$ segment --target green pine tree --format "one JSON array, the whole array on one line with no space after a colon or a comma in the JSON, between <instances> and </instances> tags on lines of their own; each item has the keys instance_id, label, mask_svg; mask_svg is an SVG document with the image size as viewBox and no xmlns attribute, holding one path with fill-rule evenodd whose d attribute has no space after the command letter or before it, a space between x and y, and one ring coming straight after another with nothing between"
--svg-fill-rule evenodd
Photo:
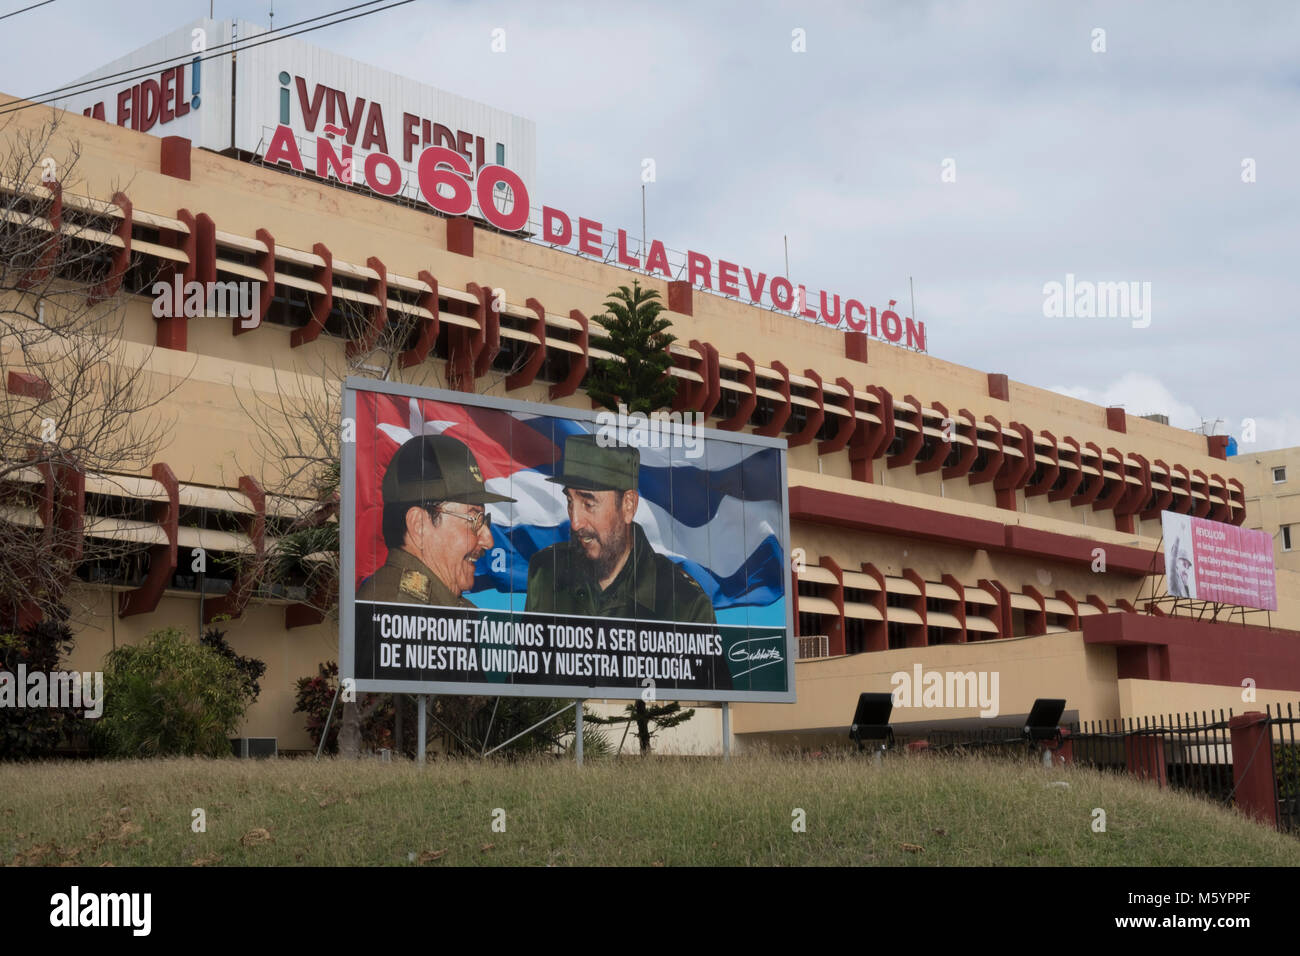
<instances>
[{"instance_id":1,"label":"green pine tree","mask_svg":"<svg viewBox=\"0 0 1300 956\"><path fill-rule=\"evenodd\" d=\"M656 290L642 289L635 279L632 288L622 286L605 301L607 313L592 317L609 335L608 343L601 343L606 350L621 357L623 361L603 359L594 361L586 383L587 394L600 406L617 412L620 402L631 412L647 414L670 407L676 394L677 380L668 373L671 362L668 348L677 339L667 332L672 323L659 315L665 309ZM589 719L598 724L635 723L642 756L650 752L651 740L658 732L689 720L694 714L694 710L683 711L677 702L648 704L643 698L626 707L627 716Z\"/></svg>"},{"instance_id":2,"label":"green pine tree","mask_svg":"<svg viewBox=\"0 0 1300 956\"><path fill-rule=\"evenodd\" d=\"M670 406L676 393L676 379L667 373L671 362L668 347L677 339L666 331L671 325L670 320L659 317L665 306L659 301L659 291L641 288L635 279L632 289L622 286L604 302L608 312L592 319L608 332L608 342L600 345L623 360L600 359L593 362L586 383L588 395L599 405L616 412L621 401L632 412L650 413Z\"/></svg>"}]
</instances>

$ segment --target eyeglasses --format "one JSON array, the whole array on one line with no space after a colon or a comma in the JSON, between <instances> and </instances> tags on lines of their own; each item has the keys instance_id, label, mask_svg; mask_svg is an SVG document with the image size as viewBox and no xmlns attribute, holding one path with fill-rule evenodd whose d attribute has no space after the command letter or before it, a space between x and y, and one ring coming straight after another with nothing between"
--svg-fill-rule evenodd
<instances>
[{"instance_id":1,"label":"eyeglasses","mask_svg":"<svg viewBox=\"0 0 1300 956\"><path fill-rule=\"evenodd\" d=\"M440 507L429 511L432 517L436 517L441 514L456 517L466 521L470 524L472 531L477 535L484 527L491 528L491 516L486 510L477 513L465 514L448 511Z\"/></svg>"}]
</instances>

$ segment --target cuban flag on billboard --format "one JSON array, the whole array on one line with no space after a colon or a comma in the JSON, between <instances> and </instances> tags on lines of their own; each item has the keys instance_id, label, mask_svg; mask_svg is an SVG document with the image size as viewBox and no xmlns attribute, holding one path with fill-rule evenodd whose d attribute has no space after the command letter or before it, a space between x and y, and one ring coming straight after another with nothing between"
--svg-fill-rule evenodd
<instances>
[{"instance_id":1,"label":"cuban flag on billboard","mask_svg":"<svg viewBox=\"0 0 1300 956\"><path fill-rule=\"evenodd\" d=\"M547 480L562 470L565 439L571 434L599 432L599 423L365 392L358 406L357 441L373 441L372 473L358 474L357 584L383 564L386 554L380 531L382 508L380 487L386 465L401 444L419 435L444 434L466 443L474 454L488 490L517 499L488 505L495 548L480 557L474 587L465 596L480 608L524 610L529 561L535 552L569 538L567 506L562 486ZM719 624L784 626L788 562L781 545L784 526L781 457L776 449L745 444L724 438L670 439L665 435L652 447L640 447L639 504L635 517L653 549L675 561L699 583L713 604Z\"/></svg>"}]
</instances>

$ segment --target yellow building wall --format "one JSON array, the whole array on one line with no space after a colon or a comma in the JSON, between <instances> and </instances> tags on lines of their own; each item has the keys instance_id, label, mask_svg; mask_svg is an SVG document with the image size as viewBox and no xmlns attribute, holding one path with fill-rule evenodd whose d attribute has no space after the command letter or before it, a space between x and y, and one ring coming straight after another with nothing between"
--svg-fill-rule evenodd
<instances>
[{"instance_id":1,"label":"yellow building wall","mask_svg":"<svg viewBox=\"0 0 1300 956\"><path fill-rule=\"evenodd\" d=\"M76 139L81 158L66 189L106 199L120 188L138 209L170 216L182 208L212 216L219 230L249 237L265 227L280 245L306 251L323 241L336 258L359 264L376 255L391 272L413 277L425 268L445 287L464 289L468 282L503 289L510 304L536 297L550 313L600 313L608 292L635 279L667 296L667 282L507 236L476 229L473 259L447 251L446 219L196 149L192 154L192 179L186 182L159 174L159 139L66 113L53 152L62 169ZM829 382L843 375L860 389L871 383L919 400L1031 427L1227 477L1247 471L1245 463L1212 459L1203 436L1129 416L1126 434L1107 429L1104 408L1012 381L1008 403L990 397L986 372L872 340L867 364L846 359L843 332L696 290L693 315L667 313L679 342L709 341L724 355L746 353L761 365L780 360L795 374L811 368ZM251 333L232 337L228 318L190 320L186 353L153 348L155 326L147 297L137 297L128 305L128 356L146 363L158 388L175 388L165 445L158 454L183 482L233 487L241 474L261 474L247 410L285 390L320 394L322 367L343 368L344 344L325 335L305 348L290 348L290 329L266 323ZM860 691L889 689L889 675L922 659L927 669L999 669L1004 713L1024 713L1037 696L1064 696L1081 715L1105 717L1127 712L1114 675L1113 652L1083 646L1080 634L1059 635L885 652L797 664L798 705L735 705L733 729L738 735L845 726ZM814 444L789 451L789 483L1086 538L1099 546L1122 545L1154 551L1160 536L1159 522L1138 522L1135 535L1115 531L1113 515L1018 495L1016 511L995 508L993 488L875 464L875 483L852 482L847 450L819 457ZM950 572L966 584L994 576L1013 588L1029 583L1044 591L1136 600L1132 575L1097 574L1080 567L795 522L791 542L814 558L829 554L847 569L869 560L891 575L912 567L930 581ZM335 626L285 631L281 604L254 601L241 619L226 625L233 646L268 661L262 698L250 714L243 734L279 737L283 748L307 746L300 715L292 714L293 682L338 652ZM169 594L155 614L114 621L106 590L81 630L74 665L89 670L106 649L168 623L194 628L196 596ZM1280 611L1274 625L1300 628L1300 567L1279 572ZM693 747L713 734L717 710L701 710L670 746ZM1249 503L1247 526L1277 524L1299 500ZM442 361L401 372L404 383L444 385ZM15 129L31 129L49 114L33 109L11 115ZM508 393L511 398L546 401L547 385L540 383ZM1202 688L1177 698L1189 707L1198 694L1216 699L1233 688ZM479 391L507 394L501 374L478 380ZM589 409L581 392L558 404ZM1300 482L1296 449L1287 452Z\"/></svg>"},{"instance_id":2,"label":"yellow building wall","mask_svg":"<svg viewBox=\"0 0 1300 956\"><path fill-rule=\"evenodd\" d=\"M1266 531L1273 539L1275 567L1293 572L1300 572L1300 446L1264 452L1243 452L1233 457L1246 490L1247 518L1245 527ZM1282 526L1290 526L1291 548L1284 549ZM1286 479L1280 483L1274 480L1273 471L1279 467L1286 468Z\"/></svg>"},{"instance_id":3,"label":"yellow building wall","mask_svg":"<svg viewBox=\"0 0 1300 956\"><path fill-rule=\"evenodd\" d=\"M257 657L267 664L258 700L249 709L237 736L278 738L279 749L309 749L313 746L305 729L305 715L294 711L297 678L317 676L317 664L338 658L338 624L327 624L284 630L284 602L252 602L240 618L214 625L226 633L226 640L239 655ZM104 655L117 646L141 642L150 632L167 627L179 627L198 643L199 595L168 590L154 613L120 618L113 611L122 589L87 587L76 590L69 600L75 614L73 623L76 642L65 668L83 671L102 670Z\"/></svg>"}]
</instances>

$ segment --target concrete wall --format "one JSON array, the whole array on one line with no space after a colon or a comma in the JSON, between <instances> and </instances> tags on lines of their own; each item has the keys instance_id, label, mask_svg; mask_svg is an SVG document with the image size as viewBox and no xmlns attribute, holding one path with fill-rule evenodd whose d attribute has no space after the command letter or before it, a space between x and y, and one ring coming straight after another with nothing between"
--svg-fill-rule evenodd
<instances>
[{"instance_id":1,"label":"concrete wall","mask_svg":"<svg viewBox=\"0 0 1300 956\"><path fill-rule=\"evenodd\" d=\"M1300 446L1264 452L1244 452L1234 458L1242 474L1248 509L1246 527L1263 530L1273 537L1275 567L1293 572L1300 572ZM1285 550L1281 526L1290 526L1291 548ZM1277 466L1286 468L1286 481L1274 481L1274 470Z\"/></svg>"}]
</instances>

